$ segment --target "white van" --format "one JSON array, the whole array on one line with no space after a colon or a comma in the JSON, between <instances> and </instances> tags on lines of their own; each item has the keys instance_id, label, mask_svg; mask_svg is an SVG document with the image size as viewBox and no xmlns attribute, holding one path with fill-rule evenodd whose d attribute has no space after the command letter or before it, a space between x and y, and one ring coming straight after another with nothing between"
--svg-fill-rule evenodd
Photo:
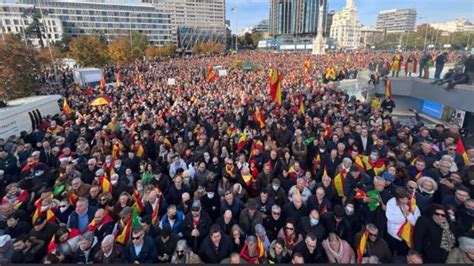
<instances>
[{"instance_id":1,"label":"white van","mask_svg":"<svg viewBox=\"0 0 474 266\"><path fill-rule=\"evenodd\" d=\"M23 131L30 133L40 125L42 120L43 119L48 116L53 116L61 113L58 101L63 97L60 95L51 95L47 96L35 96L24 98L15 99L7 102L7 107L0 109L0 138L6 139L13 135L19 135Z\"/></svg>"},{"instance_id":2,"label":"white van","mask_svg":"<svg viewBox=\"0 0 474 266\"><path fill-rule=\"evenodd\" d=\"M74 83L84 88L90 85L94 88L95 87L100 84L99 83L103 76L103 74L101 70L97 68L77 68L73 70L73 73Z\"/></svg>"}]
</instances>

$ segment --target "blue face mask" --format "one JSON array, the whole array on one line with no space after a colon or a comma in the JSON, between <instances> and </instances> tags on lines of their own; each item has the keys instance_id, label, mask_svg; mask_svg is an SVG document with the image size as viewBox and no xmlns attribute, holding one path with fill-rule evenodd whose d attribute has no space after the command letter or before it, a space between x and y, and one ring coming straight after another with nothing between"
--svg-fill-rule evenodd
<instances>
[{"instance_id":1,"label":"blue face mask","mask_svg":"<svg viewBox=\"0 0 474 266\"><path fill-rule=\"evenodd\" d=\"M318 225L319 221L319 219L310 218L310 222L312 226Z\"/></svg>"},{"instance_id":2,"label":"blue face mask","mask_svg":"<svg viewBox=\"0 0 474 266\"><path fill-rule=\"evenodd\" d=\"M370 157L370 158L372 161L376 161L378 158L378 156L376 155L371 154Z\"/></svg>"}]
</instances>

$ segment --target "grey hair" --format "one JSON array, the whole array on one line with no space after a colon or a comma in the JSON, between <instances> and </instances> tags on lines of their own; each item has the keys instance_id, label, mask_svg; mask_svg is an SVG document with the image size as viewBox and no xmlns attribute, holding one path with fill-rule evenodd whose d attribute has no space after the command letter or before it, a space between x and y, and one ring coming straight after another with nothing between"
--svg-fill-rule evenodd
<instances>
[{"instance_id":1,"label":"grey hair","mask_svg":"<svg viewBox=\"0 0 474 266\"><path fill-rule=\"evenodd\" d=\"M461 237L458 239L459 243L459 249L460 249L465 252L469 252L470 250L474 250L474 238L466 237Z\"/></svg>"},{"instance_id":2,"label":"grey hair","mask_svg":"<svg viewBox=\"0 0 474 266\"><path fill-rule=\"evenodd\" d=\"M183 239L182 239L177 242L175 250L179 248L177 247L182 247L184 251L185 250L189 250L188 249L187 241Z\"/></svg>"},{"instance_id":3,"label":"grey hair","mask_svg":"<svg viewBox=\"0 0 474 266\"><path fill-rule=\"evenodd\" d=\"M281 211L281 207L279 205L275 204L276 205L273 205L271 210L274 211Z\"/></svg>"},{"instance_id":4,"label":"grey hair","mask_svg":"<svg viewBox=\"0 0 474 266\"><path fill-rule=\"evenodd\" d=\"M80 197L77 202L82 202L84 204L88 207L89 206L89 202L87 198L83 197Z\"/></svg>"},{"instance_id":5,"label":"grey hair","mask_svg":"<svg viewBox=\"0 0 474 266\"><path fill-rule=\"evenodd\" d=\"M379 231L377 227L373 224L367 224L366 227L367 229L373 231L377 232Z\"/></svg>"},{"instance_id":6,"label":"grey hair","mask_svg":"<svg viewBox=\"0 0 474 266\"><path fill-rule=\"evenodd\" d=\"M376 181L385 183L385 179L384 178L379 176L375 176L373 181L375 185L375 183Z\"/></svg>"},{"instance_id":7,"label":"grey hair","mask_svg":"<svg viewBox=\"0 0 474 266\"><path fill-rule=\"evenodd\" d=\"M106 243L111 244L115 241L115 239L113 234L108 234L110 235L107 235L103 238L102 243Z\"/></svg>"}]
</instances>

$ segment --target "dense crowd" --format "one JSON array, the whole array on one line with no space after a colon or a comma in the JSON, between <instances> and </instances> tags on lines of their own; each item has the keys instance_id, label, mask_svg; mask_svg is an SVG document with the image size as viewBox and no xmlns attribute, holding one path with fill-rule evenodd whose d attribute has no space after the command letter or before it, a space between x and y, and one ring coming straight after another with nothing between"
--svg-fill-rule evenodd
<instances>
[{"instance_id":1,"label":"dense crowd","mask_svg":"<svg viewBox=\"0 0 474 266\"><path fill-rule=\"evenodd\" d=\"M361 101L350 96L331 81L357 77L362 69L369 69L373 83L383 77L403 73L422 76L416 67L427 70L422 62L461 61L461 54L384 53L359 51L352 53L337 53L312 58L302 54L283 54L254 52L208 57L190 57L138 62L125 66L104 65L105 86L79 88L72 84L71 72L64 71L59 79L50 73L42 77L41 94L61 94L68 103L62 115L45 118L35 131L0 140L0 263L325 263L473 263L474 257L474 147L463 147L458 125L427 127L415 116L404 123L391 114L396 104L387 96L378 103ZM269 92L268 69L276 69L281 73L282 103L276 105ZM104 97L109 103L96 107L89 103L98 97ZM242 66L251 61L255 69L244 70ZM171 77L176 84L168 85Z\"/></svg>"}]
</instances>

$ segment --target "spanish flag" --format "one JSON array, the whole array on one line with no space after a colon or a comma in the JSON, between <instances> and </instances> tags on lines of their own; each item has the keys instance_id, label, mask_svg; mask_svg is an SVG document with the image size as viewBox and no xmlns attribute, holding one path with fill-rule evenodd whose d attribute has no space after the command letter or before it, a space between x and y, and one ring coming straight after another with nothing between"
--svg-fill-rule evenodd
<instances>
[{"instance_id":1,"label":"spanish flag","mask_svg":"<svg viewBox=\"0 0 474 266\"><path fill-rule=\"evenodd\" d=\"M357 247L357 258L359 263L363 262L362 261L363 255L364 255L367 243L368 235L368 230L366 229L363 233L360 240L359 244Z\"/></svg>"},{"instance_id":2,"label":"spanish flag","mask_svg":"<svg viewBox=\"0 0 474 266\"><path fill-rule=\"evenodd\" d=\"M296 179L298 175L293 166L291 166L288 171L288 176L292 178L292 179Z\"/></svg>"},{"instance_id":3,"label":"spanish flag","mask_svg":"<svg viewBox=\"0 0 474 266\"><path fill-rule=\"evenodd\" d=\"M242 135L240 136L237 144L237 151L240 153L243 148L248 142L248 136L244 134L240 134Z\"/></svg>"},{"instance_id":4,"label":"spanish flag","mask_svg":"<svg viewBox=\"0 0 474 266\"><path fill-rule=\"evenodd\" d=\"M121 79L122 79L120 70L118 73L117 71L116 78L116 86L119 87L120 85Z\"/></svg>"},{"instance_id":5,"label":"spanish flag","mask_svg":"<svg viewBox=\"0 0 474 266\"><path fill-rule=\"evenodd\" d=\"M325 166L323 172L323 177L326 176L328 177L327 166Z\"/></svg>"},{"instance_id":6,"label":"spanish flag","mask_svg":"<svg viewBox=\"0 0 474 266\"><path fill-rule=\"evenodd\" d=\"M333 180L336 191L339 197L344 197L344 192L345 178L346 174L344 170L341 170L334 178L334 180Z\"/></svg>"},{"instance_id":7,"label":"spanish flag","mask_svg":"<svg viewBox=\"0 0 474 266\"><path fill-rule=\"evenodd\" d=\"M133 189L133 193L132 195L135 201L133 207L137 214L140 214L145 211L145 208L143 203L139 195L139 192L137 190Z\"/></svg>"},{"instance_id":8,"label":"spanish flag","mask_svg":"<svg viewBox=\"0 0 474 266\"><path fill-rule=\"evenodd\" d=\"M172 145L170 141L167 137L164 137L163 141L163 145L164 143L165 147L170 148L172 147Z\"/></svg>"},{"instance_id":9,"label":"spanish flag","mask_svg":"<svg viewBox=\"0 0 474 266\"><path fill-rule=\"evenodd\" d=\"M469 159L464 147L464 145L462 141L461 137L458 137L457 146L457 153L461 154L465 164L468 165L470 164Z\"/></svg>"},{"instance_id":10,"label":"spanish flag","mask_svg":"<svg viewBox=\"0 0 474 266\"><path fill-rule=\"evenodd\" d=\"M326 73L325 76L326 80L331 81L329 80L334 80L336 79L335 70L333 67L330 67L326 69Z\"/></svg>"},{"instance_id":11,"label":"spanish flag","mask_svg":"<svg viewBox=\"0 0 474 266\"><path fill-rule=\"evenodd\" d=\"M270 69L269 76L269 80L270 94L273 102L274 102L279 106L281 105L282 97L281 79L281 75L278 70L274 69Z\"/></svg>"},{"instance_id":12,"label":"spanish flag","mask_svg":"<svg viewBox=\"0 0 474 266\"><path fill-rule=\"evenodd\" d=\"M253 140L251 150L250 158L254 157L255 155L255 150L258 150L262 155L264 152L264 148L263 144L261 140Z\"/></svg>"},{"instance_id":13,"label":"spanish flag","mask_svg":"<svg viewBox=\"0 0 474 266\"><path fill-rule=\"evenodd\" d=\"M257 240L257 245L258 257L260 258L265 257L265 250L263 242L263 240L259 238Z\"/></svg>"},{"instance_id":14,"label":"spanish flag","mask_svg":"<svg viewBox=\"0 0 474 266\"><path fill-rule=\"evenodd\" d=\"M214 68L209 65L207 67L207 81L210 82L211 82L217 79L217 74L214 69Z\"/></svg>"},{"instance_id":15,"label":"spanish flag","mask_svg":"<svg viewBox=\"0 0 474 266\"><path fill-rule=\"evenodd\" d=\"M409 248L412 248L413 246L413 225L412 225L406 220L402 225L397 233L397 236L404 240Z\"/></svg>"},{"instance_id":16,"label":"spanish flag","mask_svg":"<svg viewBox=\"0 0 474 266\"><path fill-rule=\"evenodd\" d=\"M133 215L129 219L124 227L121 231L120 233L116 232L116 239L115 241L120 244L125 245L128 243L133 227L134 228L141 226L137 213L133 210Z\"/></svg>"},{"instance_id":17,"label":"spanish flag","mask_svg":"<svg viewBox=\"0 0 474 266\"><path fill-rule=\"evenodd\" d=\"M56 218L54 213L49 207L46 211L46 219L50 222L54 222ZM34 224L38 217L42 216L44 212L42 211L41 210L41 204L35 211L32 218L32 223Z\"/></svg>"},{"instance_id":18,"label":"spanish flag","mask_svg":"<svg viewBox=\"0 0 474 266\"><path fill-rule=\"evenodd\" d=\"M113 159L117 159L119 155L120 150L122 149L123 145L120 141L121 140L117 140L117 141L114 145L113 143L112 151L112 155Z\"/></svg>"},{"instance_id":19,"label":"spanish flag","mask_svg":"<svg viewBox=\"0 0 474 266\"><path fill-rule=\"evenodd\" d=\"M358 167L361 171L365 172L366 169L365 168L362 160L360 156L361 155L357 155L354 161L354 165Z\"/></svg>"},{"instance_id":20,"label":"spanish flag","mask_svg":"<svg viewBox=\"0 0 474 266\"><path fill-rule=\"evenodd\" d=\"M262 112L259 107L257 107L255 112L253 116L254 121L257 123L260 128L261 128L265 127L266 123L266 121Z\"/></svg>"},{"instance_id":21,"label":"spanish flag","mask_svg":"<svg viewBox=\"0 0 474 266\"><path fill-rule=\"evenodd\" d=\"M105 89L106 85L105 79L103 75L100 81L100 87L101 89Z\"/></svg>"},{"instance_id":22,"label":"spanish flag","mask_svg":"<svg viewBox=\"0 0 474 266\"><path fill-rule=\"evenodd\" d=\"M306 77L311 70L311 56L310 56L305 60L304 65L304 76Z\"/></svg>"},{"instance_id":23,"label":"spanish flag","mask_svg":"<svg viewBox=\"0 0 474 266\"><path fill-rule=\"evenodd\" d=\"M235 135L236 129L234 125L233 124L231 125L227 128L226 132L229 137L233 137Z\"/></svg>"},{"instance_id":24,"label":"spanish flag","mask_svg":"<svg viewBox=\"0 0 474 266\"><path fill-rule=\"evenodd\" d=\"M112 186L110 182L107 177L108 176L102 175L99 179L99 181L102 192L107 192L111 193L112 191Z\"/></svg>"},{"instance_id":25,"label":"spanish flag","mask_svg":"<svg viewBox=\"0 0 474 266\"><path fill-rule=\"evenodd\" d=\"M67 115L73 112L73 111L70 107L68 103L66 98L64 98L63 107L63 113Z\"/></svg>"},{"instance_id":26,"label":"spanish flag","mask_svg":"<svg viewBox=\"0 0 474 266\"><path fill-rule=\"evenodd\" d=\"M305 113L304 100L302 96L300 96L299 99L299 111L302 115L303 114Z\"/></svg>"},{"instance_id":27,"label":"spanish flag","mask_svg":"<svg viewBox=\"0 0 474 266\"><path fill-rule=\"evenodd\" d=\"M144 149L142 145L143 144L139 144L137 147L136 153L138 157L143 158L145 151L144 153Z\"/></svg>"},{"instance_id":28,"label":"spanish flag","mask_svg":"<svg viewBox=\"0 0 474 266\"><path fill-rule=\"evenodd\" d=\"M356 199L362 199L366 197L367 197L367 193L363 190L359 188L358 188L354 191L356 191L356 193L354 197Z\"/></svg>"},{"instance_id":29,"label":"spanish flag","mask_svg":"<svg viewBox=\"0 0 474 266\"><path fill-rule=\"evenodd\" d=\"M409 202L409 209L408 207L409 212L413 212L416 208L416 196L415 192L413 192Z\"/></svg>"},{"instance_id":30,"label":"spanish flag","mask_svg":"<svg viewBox=\"0 0 474 266\"><path fill-rule=\"evenodd\" d=\"M385 95L386 97L390 97L392 96L391 87L391 80L389 79L386 80L385 89Z\"/></svg>"},{"instance_id":31,"label":"spanish flag","mask_svg":"<svg viewBox=\"0 0 474 266\"><path fill-rule=\"evenodd\" d=\"M423 171L418 171L418 172L414 178L414 180L415 182L419 180L423 175Z\"/></svg>"},{"instance_id":32,"label":"spanish flag","mask_svg":"<svg viewBox=\"0 0 474 266\"><path fill-rule=\"evenodd\" d=\"M75 206L79 198L73 191L69 191L68 194L68 201L69 201L71 205Z\"/></svg>"}]
</instances>

